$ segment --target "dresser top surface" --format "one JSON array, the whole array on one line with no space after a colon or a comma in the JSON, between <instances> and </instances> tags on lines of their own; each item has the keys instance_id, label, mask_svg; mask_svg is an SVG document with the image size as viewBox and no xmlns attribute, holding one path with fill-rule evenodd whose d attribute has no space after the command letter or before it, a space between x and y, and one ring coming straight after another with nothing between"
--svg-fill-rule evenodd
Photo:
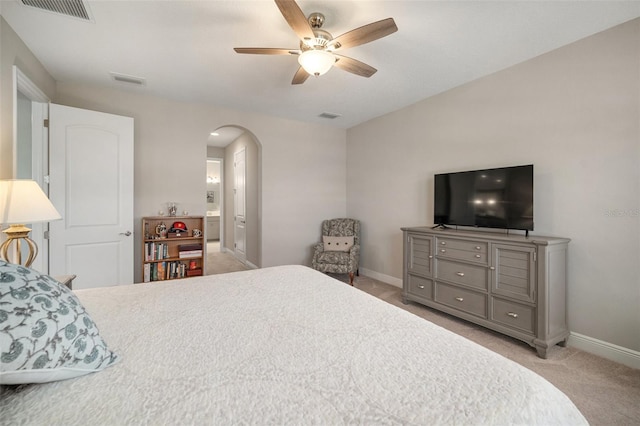
<instances>
[{"instance_id":1,"label":"dresser top surface","mask_svg":"<svg viewBox=\"0 0 640 426\"><path fill-rule=\"evenodd\" d=\"M528 236L517 234L512 234L505 230L493 231L458 229L449 228L445 229L434 228L427 226L418 226L414 227L402 227L401 230L407 232L421 233L436 236L457 238L478 239L502 242L508 242L529 243L542 245L561 244L565 244L569 242L570 238L560 237L554 237L534 235L529 234Z\"/></svg>"}]
</instances>

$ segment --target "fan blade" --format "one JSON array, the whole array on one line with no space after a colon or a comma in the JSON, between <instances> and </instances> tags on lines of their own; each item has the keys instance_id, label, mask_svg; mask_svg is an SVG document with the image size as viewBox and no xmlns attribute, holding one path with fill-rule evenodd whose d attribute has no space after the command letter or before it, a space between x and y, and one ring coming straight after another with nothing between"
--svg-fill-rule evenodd
<instances>
[{"instance_id":1,"label":"fan blade","mask_svg":"<svg viewBox=\"0 0 640 426\"><path fill-rule=\"evenodd\" d=\"M274 0L280 10L283 16L296 34L301 40L310 40L315 38L315 35L305 15L295 1L291 0Z\"/></svg>"},{"instance_id":2,"label":"fan blade","mask_svg":"<svg viewBox=\"0 0 640 426\"><path fill-rule=\"evenodd\" d=\"M364 44L378 39L384 37L397 31L398 29L393 18L388 18L358 28L343 34L332 40L329 44L331 46L335 49L344 48L349 48Z\"/></svg>"},{"instance_id":3,"label":"fan blade","mask_svg":"<svg viewBox=\"0 0 640 426\"><path fill-rule=\"evenodd\" d=\"M295 85L304 83L310 75L301 67L299 67L292 81L292 85Z\"/></svg>"},{"instance_id":4,"label":"fan blade","mask_svg":"<svg viewBox=\"0 0 640 426\"><path fill-rule=\"evenodd\" d=\"M376 69L366 64L355 59L340 55L334 54L337 59L334 66L341 69L354 74L365 77L370 77L378 71Z\"/></svg>"},{"instance_id":5,"label":"fan blade","mask_svg":"<svg viewBox=\"0 0 640 426\"><path fill-rule=\"evenodd\" d=\"M254 54L277 55L286 55L290 54L292 55L296 55L300 54L300 51L295 49L270 48L269 48L233 48L237 53L246 54Z\"/></svg>"}]
</instances>

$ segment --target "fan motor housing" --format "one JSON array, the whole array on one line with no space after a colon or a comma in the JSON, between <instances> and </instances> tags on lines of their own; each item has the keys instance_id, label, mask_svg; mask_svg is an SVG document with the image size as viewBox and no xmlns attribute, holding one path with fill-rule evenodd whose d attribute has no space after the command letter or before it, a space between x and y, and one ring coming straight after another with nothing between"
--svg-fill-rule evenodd
<instances>
[{"instance_id":1,"label":"fan motor housing","mask_svg":"<svg viewBox=\"0 0 640 426\"><path fill-rule=\"evenodd\" d=\"M303 52L310 49L317 49L321 50L325 49L328 43L333 39L332 35L328 32L324 30L314 28L313 30L315 37L314 39L306 40L300 40L300 47Z\"/></svg>"}]
</instances>

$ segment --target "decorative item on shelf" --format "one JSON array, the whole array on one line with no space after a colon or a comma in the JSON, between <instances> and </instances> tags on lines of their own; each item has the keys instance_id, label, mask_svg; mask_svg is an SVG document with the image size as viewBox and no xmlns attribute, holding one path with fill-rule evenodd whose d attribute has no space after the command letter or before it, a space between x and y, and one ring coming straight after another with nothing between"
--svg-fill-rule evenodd
<instances>
[{"instance_id":1,"label":"decorative item on shelf","mask_svg":"<svg viewBox=\"0 0 640 426\"><path fill-rule=\"evenodd\" d=\"M193 229L192 233L193 235L193 237L201 237L202 235L202 231L199 229Z\"/></svg>"},{"instance_id":2,"label":"decorative item on shelf","mask_svg":"<svg viewBox=\"0 0 640 426\"><path fill-rule=\"evenodd\" d=\"M31 229L24 225L40 222L47 222L61 219L61 216L36 182L32 180L0 180L0 223L10 225L10 227L2 231L6 234L7 239L0 247L0 257L10 263L22 264L22 252L21 241L27 242L28 250L28 256L23 266L29 267L37 256L38 250L36 243L28 236ZM9 258L9 248L14 241L14 263Z\"/></svg>"},{"instance_id":3,"label":"decorative item on shelf","mask_svg":"<svg viewBox=\"0 0 640 426\"><path fill-rule=\"evenodd\" d=\"M167 234L167 229L165 224L164 223L163 221L156 226L156 235L160 238L166 238Z\"/></svg>"},{"instance_id":4,"label":"decorative item on shelf","mask_svg":"<svg viewBox=\"0 0 640 426\"><path fill-rule=\"evenodd\" d=\"M183 211L183 216L188 216L189 212L186 210Z\"/></svg>"},{"instance_id":5,"label":"decorative item on shelf","mask_svg":"<svg viewBox=\"0 0 640 426\"><path fill-rule=\"evenodd\" d=\"M167 203L168 207L168 210L169 216L173 216L172 217L176 216L177 212L177 203L173 202L169 202Z\"/></svg>"},{"instance_id":6,"label":"decorative item on shelf","mask_svg":"<svg viewBox=\"0 0 640 426\"><path fill-rule=\"evenodd\" d=\"M163 210L159 210L158 212L159 216L164 216L165 212Z\"/></svg>"},{"instance_id":7,"label":"decorative item on shelf","mask_svg":"<svg viewBox=\"0 0 640 426\"><path fill-rule=\"evenodd\" d=\"M181 221L178 221L174 222L169 230L169 237L172 238L187 237L189 236L187 227L185 223Z\"/></svg>"}]
</instances>

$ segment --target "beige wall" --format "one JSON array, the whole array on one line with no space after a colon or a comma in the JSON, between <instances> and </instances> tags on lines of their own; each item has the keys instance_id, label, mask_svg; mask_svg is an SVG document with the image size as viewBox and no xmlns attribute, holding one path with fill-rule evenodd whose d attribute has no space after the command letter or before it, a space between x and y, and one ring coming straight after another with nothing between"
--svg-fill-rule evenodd
<instances>
[{"instance_id":1,"label":"beige wall","mask_svg":"<svg viewBox=\"0 0 640 426\"><path fill-rule=\"evenodd\" d=\"M133 117L135 121L134 139L135 171L135 219L138 224L141 217L156 214L169 200L178 202L180 211L185 209L194 214L205 214L206 168L207 142L210 132L222 126L231 125L246 128L256 137L262 148L262 201L261 212L262 224L261 267L285 264L310 264L309 247L318 240L319 225L324 218L344 214L346 210L346 131L327 127L199 104L179 102L145 95L73 83L58 83L56 102L65 105ZM140 251L136 249L135 268L140 266ZM139 246L140 242L137 236L134 243Z\"/></svg>"},{"instance_id":2,"label":"beige wall","mask_svg":"<svg viewBox=\"0 0 640 426\"><path fill-rule=\"evenodd\" d=\"M571 237L569 264L568 317L571 331L637 351L640 349L640 26L640 19L625 24L350 129L348 135L347 214L363 221L362 269L398 281L402 275L402 244L400 227L433 224L433 177L434 173L534 163L535 169L535 234Z\"/></svg>"},{"instance_id":3,"label":"beige wall","mask_svg":"<svg viewBox=\"0 0 640 426\"><path fill-rule=\"evenodd\" d=\"M0 178L14 178L13 163L13 156L14 90L13 65L16 66L52 100L55 94L55 81L1 16L0 17Z\"/></svg>"}]
</instances>

